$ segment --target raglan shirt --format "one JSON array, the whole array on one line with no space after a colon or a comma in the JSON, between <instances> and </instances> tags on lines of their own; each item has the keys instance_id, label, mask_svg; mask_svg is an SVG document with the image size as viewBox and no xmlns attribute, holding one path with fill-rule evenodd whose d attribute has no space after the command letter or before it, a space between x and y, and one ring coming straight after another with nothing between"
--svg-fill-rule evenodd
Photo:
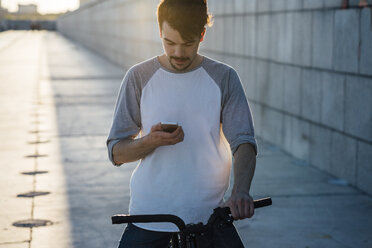
<instances>
[{"instance_id":1,"label":"raglan shirt","mask_svg":"<svg viewBox=\"0 0 372 248\"><path fill-rule=\"evenodd\" d=\"M130 215L141 214L173 214L182 218L186 224L203 222L205 224L215 208L223 202L223 197L229 185L229 179L232 160L231 154L235 152L240 144L249 143L253 145L257 155L257 149L251 113L241 82L235 70L227 65L205 57L200 65L192 70L184 73L171 72L160 64L156 57L131 67L123 79L117 100L111 129L107 141L109 158L114 165L112 147L122 139L140 137L149 134L152 126L160 122L177 122L184 130L184 140L174 145L159 147L142 159L133 172L130 182L130 198L129 211ZM148 230L174 232L179 230L173 223L133 223L137 226Z\"/></svg>"}]
</instances>

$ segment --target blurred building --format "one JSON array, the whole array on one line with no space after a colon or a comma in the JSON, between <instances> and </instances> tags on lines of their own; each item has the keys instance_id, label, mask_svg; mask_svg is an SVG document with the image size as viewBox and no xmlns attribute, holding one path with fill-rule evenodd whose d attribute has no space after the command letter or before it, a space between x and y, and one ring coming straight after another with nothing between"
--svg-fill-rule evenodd
<instances>
[{"instance_id":1,"label":"blurred building","mask_svg":"<svg viewBox=\"0 0 372 248\"><path fill-rule=\"evenodd\" d=\"M18 12L16 13L21 14L34 14L38 13L37 10L37 5L33 4L24 5L20 4L18 4Z\"/></svg>"},{"instance_id":2,"label":"blurred building","mask_svg":"<svg viewBox=\"0 0 372 248\"><path fill-rule=\"evenodd\" d=\"M95 0L80 0L80 7L86 4L86 3L94 1Z\"/></svg>"}]
</instances>

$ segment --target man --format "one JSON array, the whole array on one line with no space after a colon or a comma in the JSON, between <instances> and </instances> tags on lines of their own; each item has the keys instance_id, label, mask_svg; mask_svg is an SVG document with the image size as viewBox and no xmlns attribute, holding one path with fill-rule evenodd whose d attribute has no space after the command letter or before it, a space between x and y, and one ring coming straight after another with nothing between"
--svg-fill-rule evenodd
<instances>
[{"instance_id":1,"label":"man","mask_svg":"<svg viewBox=\"0 0 372 248\"><path fill-rule=\"evenodd\" d=\"M117 101L111 130L107 142L109 157L113 164L118 166L124 163L141 160L134 171L130 182L131 196L129 210L130 214L173 214L179 216L187 223L206 222L216 206L229 206L235 219L250 218L254 213L253 200L249 193L251 183L255 168L257 149L250 110L238 75L231 67L198 54L199 43L203 41L207 25L211 22L207 11L206 0L162 0L158 7L158 21L164 54L136 65L128 70L122 83ZM127 226L118 247L167 247L172 233L178 231L174 225L166 223L134 223ZM231 151L234 156L234 183L231 197L223 203L223 196L229 185L229 178L232 160ZM235 236L239 239L234 226L217 238L219 247L232 247L224 243L224 235ZM159 122L176 122L180 125L173 133L164 132Z\"/></svg>"}]
</instances>

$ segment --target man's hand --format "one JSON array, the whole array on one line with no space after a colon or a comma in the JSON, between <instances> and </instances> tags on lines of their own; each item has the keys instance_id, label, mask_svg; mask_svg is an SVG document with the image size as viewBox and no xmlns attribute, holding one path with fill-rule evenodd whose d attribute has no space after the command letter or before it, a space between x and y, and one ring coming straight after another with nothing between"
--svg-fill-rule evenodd
<instances>
[{"instance_id":1,"label":"man's hand","mask_svg":"<svg viewBox=\"0 0 372 248\"><path fill-rule=\"evenodd\" d=\"M184 133L180 125L174 132L170 133L162 131L160 123L158 123L151 128L151 132L147 135L141 138L137 139L126 139L122 140L116 144L113 148L113 158L116 165L120 165L124 163L135 161L143 158L154 151L157 147L162 146L169 145L173 145L183 141L184 137Z\"/></svg>"},{"instance_id":2,"label":"man's hand","mask_svg":"<svg viewBox=\"0 0 372 248\"><path fill-rule=\"evenodd\" d=\"M233 217L237 220L239 219L250 218L254 215L254 205L253 200L249 193L252 179L254 174L256 161L255 151L253 145L246 143L241 145L240 145L234 155L234 184L232 189L232 193L229 199L225 203L224 205L229 207L231 211Z\"/></svg>"},{"instance_id":3,"label":"man's hand","mask_svg":"<svg viewBox=\"0 0 372 248\"><path fill-rule=\"evenodd\" d=\"M233 192L228 200L224 203L223 207L229 207L232 215L235 220L239 220L247 218L251 218L254 214L254 207L253 198L248 194L250 193L242 192Z\"/></svg>"},{"instance_id":4,"label":"man's hand","mask_svg":"<svg viewBox=\"0 0 372 248\"><path fill-rule=\"evenodd\" d=\"M156 148L160 146L173 145L183 141L184 137L184 133L182 127L178 126L176 130L171 133L170 133L163 131L160 123L156 124L157 125L152 126L150 133L146 136L145 137L149 143L154 148Z\"/></svg>"}]
</instances>

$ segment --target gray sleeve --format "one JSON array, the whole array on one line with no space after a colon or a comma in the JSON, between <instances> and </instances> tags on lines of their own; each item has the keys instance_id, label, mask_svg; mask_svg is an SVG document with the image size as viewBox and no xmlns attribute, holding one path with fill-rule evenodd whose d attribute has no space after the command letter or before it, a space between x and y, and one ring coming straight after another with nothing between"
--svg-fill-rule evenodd
<instances>
[{"instance_id":1,"label":"gray sleeve","mask_svg":"<svg viewBox=\"0 0 372 248\"><path fill-rule=\"evenodd\" d=\"M224 134L230 145L233 155L237 149L241 144L245 143L249 143L253 145L257 156L257 143L254 136L254 129L252 117L248 102L246 97L240 80L235 70L231 68L229 74L223 94L222 115L222 126Z\"/></svg>"},{"instance_id":2,"label":"gray sleeve","mask_svg":"<svg viewBox=\"0 0 372 248\"><path fill-rule=\"evenodd\" d=\"M106 142L108 151L108 155L110 160L112 164L116 165L113 159L112 149L120 140L128 138L133 138L137 136L140 131L141 127L140 103L141 91L139 88L139 84L138 79L136 81L135 73L132 67L126 74L122 82L117 99L113 117L111 129Z\"/></svg>"}]
</instances>

